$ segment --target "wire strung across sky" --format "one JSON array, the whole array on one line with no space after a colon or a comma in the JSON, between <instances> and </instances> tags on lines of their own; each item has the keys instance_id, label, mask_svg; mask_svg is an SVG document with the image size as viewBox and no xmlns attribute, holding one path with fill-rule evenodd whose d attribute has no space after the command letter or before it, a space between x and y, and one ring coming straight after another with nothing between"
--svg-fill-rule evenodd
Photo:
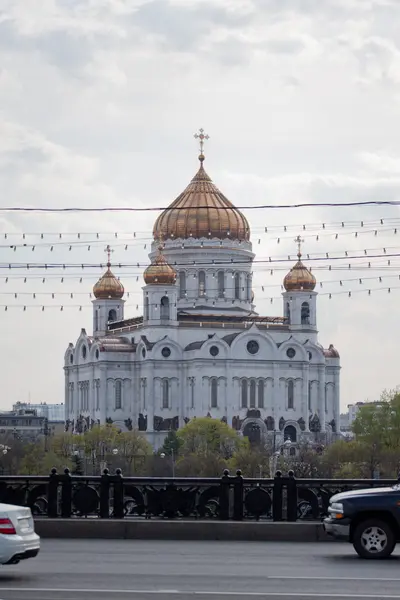
<instances>
[{"instance_id":1,"label":"wire strung across sky","mask_svg":"<svg viewBox=\"0 0 400 600\"><path fill-rule=\"evenodd\" d=\"M258 205L218 206L213 206L213 210L233 211L237 210L282 209L327 207L332 208L337 208L375 206L400 206L400 200L369 200L365 201L343 202L307 202L292 204L268 204ZM63 207L59 208L49 207L9 207L0 207L0 212L54 213L79 213L86 212L90 213L115 212L139 212L172 211L177 209L171 206L141 207L126 206L118 207ZM204 205L194 205L190 207L193 210L204 208Z\"/></svg>"},{"instance_id":2,"label":"wire strung across sky","mask_svg":"<svg viewBox=\"0 0 400 600\"><path fill-rule=\"evenodd\" d=\"M62 312L66 309L76 308L80 311L91 307L80 304L44 304L40 303L32 304L12 304L0 304L0 308L2 308L6 311L10 309L21 309L25 311L29 308L39 309L43 312L47 309L57 309ZM330 300L334 297L341 296L345 296L350 299L355 295L364 294L369 297L378 292L385 292L390 294L394 291L400 290L400 286L395 286L393 287L386 287L352 290L346 290L334 292L329 292L321 293L320 296L324 296ZM264 298L272 304L276 301L282 301L281 296L269 297ZM143 304L136 304L136 310L143 310ZM198 299L194 299L192 308L197 308L197 300ZM160 307L160 304L152 303L148 306L153 306ZM190 297L187 301L191 302ZM232 303L237 302L234 299ZM229 299L227 303L229 304Z\"/></svg>"}]
</instances>

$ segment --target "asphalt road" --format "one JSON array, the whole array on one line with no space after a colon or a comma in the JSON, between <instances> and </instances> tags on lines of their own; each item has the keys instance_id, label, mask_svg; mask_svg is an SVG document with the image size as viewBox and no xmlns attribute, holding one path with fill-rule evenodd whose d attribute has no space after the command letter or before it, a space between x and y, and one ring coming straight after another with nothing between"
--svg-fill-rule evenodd
<instances>
[{"instance_id":1,"label":"asphalt road","mask_svg":"<svg viewBox=\"0 0 400 600\"><path fill-rule=\"evenodd\" d=\"M0 600L126 600L239 600L264 599L273 600L322 599L326 600L349 599L400 599L400 552L387 561L365 561L358 558L350 545L343 543L278 543L119 541L85 541L73 540L63 541L43 540L41 554L36 558L12 567L0 567Z\"/></svg>"}]
</instances>

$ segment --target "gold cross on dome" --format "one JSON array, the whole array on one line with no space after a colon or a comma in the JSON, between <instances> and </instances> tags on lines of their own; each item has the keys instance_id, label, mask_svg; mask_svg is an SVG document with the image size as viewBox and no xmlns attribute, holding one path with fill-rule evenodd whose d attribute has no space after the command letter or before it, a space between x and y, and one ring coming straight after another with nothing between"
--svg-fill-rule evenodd
<instances>
[{"instance_id":1,"label":"gold cross on dome","mask_svg":"<svg viewBox=\"0 0 400 600\"><path fill-rule=\"evenodd\" d=\"M304 243L304 239L301 238L299 234L295 239L294 241L297 243L298 247L298 255L297 253L299 260L301 257L301 244Z\"/></svg>"},{"instance_id":2,"label":"gold cross on dome","mask_svg":"<svg viewBox=\"0 0 400 600\"><path fill-rule=\"evenodd\" d=\"M111 266L111 254L114 250L111 249L110 245L107 245L104 251L107 253L107 262L108 266Z\"/></svg>"},{"instance_id":3,"label":"gold cross on dome","mask_svg":"<svg viewBox=\"0 0 400 600\"><path fill-rule=\"evenodd\" d=\"M194 137L195 139L199 139L200 149L200 154L202 155L203 153L204 141L209 139L209 135L204 133L204 129L202 128L200 128L198 133L194 134Z\"/></svg>"}]
</instances>

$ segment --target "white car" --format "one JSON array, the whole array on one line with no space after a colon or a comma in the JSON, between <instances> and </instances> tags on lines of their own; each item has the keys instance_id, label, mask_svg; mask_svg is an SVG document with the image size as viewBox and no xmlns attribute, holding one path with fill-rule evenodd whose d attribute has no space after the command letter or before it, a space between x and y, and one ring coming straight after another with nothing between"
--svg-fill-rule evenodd
<instances>
[{"instance_id":1,"label":"white car","mask_svg":"<svg viewBox=\"0 0 400 600\"><path fill-rule=\"evenodd\" d=\"M34 524L32 513L30 508L5 504L0 504L0 564L5 565L11 565L18 564L21 560L36 557L40 550L40 537L35 533Z\"/></svg>"}]
</instances>

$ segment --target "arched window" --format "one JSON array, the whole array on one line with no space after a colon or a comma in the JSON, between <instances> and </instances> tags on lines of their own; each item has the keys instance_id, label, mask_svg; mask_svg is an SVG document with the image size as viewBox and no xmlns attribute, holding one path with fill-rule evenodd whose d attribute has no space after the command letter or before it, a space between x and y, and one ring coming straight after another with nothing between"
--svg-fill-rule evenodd
<instances>
[{"instance_id":1,"label":"arched window","mask_svg":"<svg viewBox=\"0 0 400 600\"><path fill-rule=\"evenodd\" d=\"M181 271L179 275L179 281L180 293L179 291L180 297L181 299L186 297L186 273L183 271Z\"/></svg>"},{"instance_id":2,"label":"arched window","mask_svg":"<svg viewBox=\"0 0 400 600\"><path fill-rule=\"evenodd\" d=\"M98 310L95 310L94 316L95 320L95 331L98 331L99 318L98 317Z\"/></svg>"},{"instance_id":3,"label":"arched window","mask_svg":"<svg viewBox=\"0 0 400 600\"><path fill-rule=\"evenodd\" d=\"M328 387L325 383L325 397L324 395L325 411L327 414L328 410Z\"/></svg>"},{"instance_id":4,"label":"arched window","mask_svg":"<svg viewBox=\"0 0 400 600\"><path fill-rule=\"evenodd\" d=\"M249 274L247 277L247 300L250 301L251 301L251 282L251 277Z\"/></svg>"},{"instance_id":5,"label":"arched window","mask_svg":"<svg viewBox=\"0 0 400 600\"><path fill-rule=\"evenodd\" d=\"M199 297L204 297L206 294L206 275L204 271L200 271L198 277L198 293Z\"/></svg>"},{"instance_id":6,"label":"arched window","mask_svg":"<svg viewBox=\"0 0 400 600\"><path fill-rule=\"evenodd\" d=\"M247 408L248 404L248 384L247 380L243 380L241 386L241 402L242 408Z\"/></svg>"},{"instance_id":7,"label":"arched window","mask_svg":"<svg viewBox=\"0 0 400 600\"><path fill-rule=\"evenodd\" d=\"M217 408L218 406L218 382L215 378L211 380L211 408Z\"/></svg>"},{"instance_id":8,"label":"arched window","mask_svg":"<svg viewBox=\"0 0 400 600\"><path fill-rule=\"evenodd\" d=\"M255 408L256 406L256 382L253 380L251 380L250 385L250 408Z\"/></svg>"},{"instance_id":9,"label":"arched window","mask_svg":"<svg viewBox=\"0 0 400 600\"><path fill-rule=\"evenodd\" d=\"M301 306L301 324L310 324L310 307L308 302L303 302Z\"/></svg>"},{"instance_id":10,"label":"arched window","mask_svg":"<svg viewBox=\"0 0 400 600\"><path fill-rule=\"evenodd\" d=\"M289 380L287 384L287 401L288 409L294 409L294 384L293 380Z\"/></svg>"},{"instance_id":11,"label":"arched window","mask_svg":"<svg viewBox=\"0 0 400 600\"><path fill-rule=\"evenodd\" d=\"M169 407L169 383L168 379L164 379L162 382L162 408L164 409L168 409Z\"/></svg>"},{"instance_id":12,"label":"arched window","mask_svg":"<svg viewBox=\"0 0 400 600\"><path fill-rule=\"evenodd\" d=\"M290 325L291 314L290 313L290 306L289 302L286 303L285 312L285 317L287 320Z\"/></svg>"},{"instance_id":13,"label":"arched window","mask_svg":"<svg viewBox=\"0 0 400 600\"><path fill-rule=\"evenodd\" d=\"M117 314L115 309L111 309L108 314L108 321L111 322L116 321L117 319Z\"/></svg>"},{"instance_id":14,"label":"arched window","mask_svg":"<svg viewBox=\"0 0 400 600\"><path fill-rule=\"evenodd\" d=\"M144 300L144 320L148 320L149 318L149 298L146 296Z\"/></svg>"},{"instance_id":15,"label":"arched window","mask_svg":"<svg viewBox=\"0 0 400 600\"><path fill-rule=\"evenodd\" d=\"M115 383L115 409L121 409L122 407L122 382L118 379Z\"/></svg>"},{"instance_id":16,"label":"arched window","mask_svg":"<svg viewBox=\"0 0 400 600\"><path fill-rule=\"evenodd\" d=\"M264 407L264 381L262 380L261 379L258 383L258 408L263 409Z\"/></svg>"},{"instance_id":17,"label":"arched window","mask_svg":"<svg viewBox=\"0 0 400 600\"><path fill-rule=\"evenodd\" d=\"M219 271L218 274L218 296L219 298L223 298L225 293L225 274L223 271Z\"/></svg>"},{"instance_id":18,"label":"arched window","mask_svg":"<svg viewBox=\"0 0 400 600\"><path fill-rule=\"evenodd\" d=\"M167 320L170 318L170 314L169 297L165 296L161 298L160 307L160 316L161 320Z\"/></svg>"},{"instance_id":19,"label":"arched window","mask_svg":"<svg viewBox=\"0 0 400 600\"><path fill-rule=\"evenodd\" d=\"M289 452L290 456L296 456L296 449L295 447L291 447Z\"/></svg>"},{"instance_id":20,"label":"arched window","mask_svg":"<svg viewBox=\"0 0 400 600\"><path fill-rule=\"evenodd\" d=\"M235 285L235 299L240 299L240 275L239 273L235 273L234 281Z\"/></svg>"},{"instance_id":21,"label":"arched window","mask_svg":"<svg viewBox=\"0 0 400 600\"><path fill-rule=\"evenodd\" d=\"M308 385L308 408L311 413L312 410L312 395L311 397L312 391L312 382L309 382Z\"/></svg>"},{"instance_id":22,"label":"arched window","mask_svg":"<svg viewBox=\"0 0 400 600\"><path fill-rule=\"evenodd\" d=\"M297 431L294 425L287 425L284 430L284 440L290 440L294 444L297 440Z\"/></svg>"}]
</instances>

